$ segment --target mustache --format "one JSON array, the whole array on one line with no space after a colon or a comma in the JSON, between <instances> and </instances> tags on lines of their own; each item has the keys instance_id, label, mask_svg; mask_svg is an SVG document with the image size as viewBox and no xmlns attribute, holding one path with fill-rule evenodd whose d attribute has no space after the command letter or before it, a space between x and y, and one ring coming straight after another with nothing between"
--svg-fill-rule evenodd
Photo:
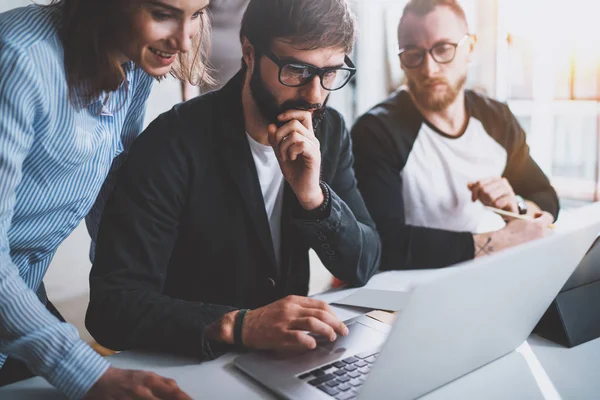
<instances>
[{"instance_id":1,"label":"mustache","mask_svg":"<svg viewBox=\"0 0 600 400\"><path fill-rule=\"evenodd\" d=\"M292 109L307 111L316 111L324 108L323 104L319 103L310 103L303 100L288 100L282 104L281 109L285 111Z\"/></svg>"},{"instance_id":2,"label":"mustache","mask_svg":"<svg viewBox=\"0 0 600 400\"><path fill-rule=\"evenodd\" d=\"M294 110L311 111L313 112L313 129L316 129L320 122L323 118L325 113L325 104L319 103L310 103L303 100L288 100L282 104L281 108L281 112L283 112L294 109ZM282 121L276 121L276 125L279 127L283 126L286 123Z\"/></svg>"},{"instance_id":3,"label":"mustache","mask_svg":"<svg viewBox=\"0 0 600 400\"><path fill-rule=\"evenodd\" d=\"M429 79L426 79L421 81L421 85L424 86L431 86L437 84L443 84L448 86L449 84L447 80L443 78L433 78Z\"/></svg>"}]
</instances>

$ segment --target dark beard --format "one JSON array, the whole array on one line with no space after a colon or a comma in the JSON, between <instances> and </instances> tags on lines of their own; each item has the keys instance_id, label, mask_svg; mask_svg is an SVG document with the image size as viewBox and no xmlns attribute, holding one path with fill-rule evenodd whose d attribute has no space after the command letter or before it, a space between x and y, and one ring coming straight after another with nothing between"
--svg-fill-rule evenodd
<instances>
[{"instance_id":1,"label":"dark beard","mask_svg":"<svg viewBox=\"0 0 600 400\"><path fill-rule=\"evenodd\" d=\"M465 85L467 78L466 73L452 85L446 80L441 80L447 87L446 93L442 96L434 97L426 87L428 80L418 81L412 79L408 79L407 83L411 94L419 105L426 110L434 112L439 112L444 110L455 101L460 92ZM434 81L437 79L432 79L428 81Z\"/></svg>"},{"instance_id":2,"label":"dark beard","mask_svg":"<svg viewBox=\"0 0 600 400\"><path fill-rule=\"evenodd\" d=\"M315 104L307 102L301 99L289 100L280 105L278 104L276 99L266 86L260 75L260 71L258 67L253 71L250 82L250 90L256 104L262 116L266 119L268 123L274 123L279 127L287 123L278 120L278 115L290 109L305 110L313 110L312 119L313 129L316 129L318 125L325 117L326 105L329 99L329 95L323 104L319 103Z\"/></svg>"}]
</instances>

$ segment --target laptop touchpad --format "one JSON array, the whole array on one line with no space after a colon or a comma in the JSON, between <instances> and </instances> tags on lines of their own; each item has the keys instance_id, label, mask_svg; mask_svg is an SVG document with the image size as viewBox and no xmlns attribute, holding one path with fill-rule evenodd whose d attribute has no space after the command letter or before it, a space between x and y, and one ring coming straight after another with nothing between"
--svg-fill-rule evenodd
<instances>
[{"instance_id":1,"label":"laptop touchpad","mask_svg":"<svg viewBox=\"0 0 600 400\"><path fill-rule=\"evenodd\" d=\"M349 349L355 349L365 347L365 346L371 348L384 342L386 335L370 327L364 325L359 322L353 322L347 325L350 333L346 336L338 336L334 342L330 342L327 338L320 336L316 336L318 347L331 353L342 352Z\"/></svg>"}]
</instances>

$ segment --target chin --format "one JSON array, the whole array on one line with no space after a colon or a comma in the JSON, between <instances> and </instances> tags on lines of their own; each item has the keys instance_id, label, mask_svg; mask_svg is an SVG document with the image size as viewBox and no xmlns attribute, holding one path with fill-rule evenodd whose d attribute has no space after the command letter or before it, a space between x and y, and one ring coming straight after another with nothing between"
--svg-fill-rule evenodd
<instances>
[{"instance_id":1,"label":"chin","mask_svg":"<svg viewBox=\"0 0 600 400\"><path fill-rule=\"evenodd\" d=\"M168 66L158 67L148 65L147 63L143 63L141 66L142 70L148 74L149 75L156 78L163 78L167 75L168 75L171 70L172 66Z\"/></svg>"}]
</instances>

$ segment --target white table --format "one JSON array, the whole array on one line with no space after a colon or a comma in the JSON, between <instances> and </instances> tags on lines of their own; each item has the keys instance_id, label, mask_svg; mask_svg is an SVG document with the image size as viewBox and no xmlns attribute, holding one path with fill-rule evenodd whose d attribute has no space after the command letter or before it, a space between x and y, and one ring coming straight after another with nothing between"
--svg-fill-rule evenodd
<instances>
[{"instance_id":1,"label":"white table","mask_svg":"<svg viewBox=\"0 0 600 400\"><path fill-rule=\"evenodd\" d=\"M520 349L521 353L514 352L462 378L427 395L428 400L455 398L470 399L542 398L551 399L600 399L600 338L571 349L564 348L533 334ZM232 362L236 354L228 354L214 361L199 363L196 359L164 354L154 354L138 351L127 351L110 357L111 363L116 367L148 370L177 380L178 384L193 398L220 399L253 399L274 398L268 391L233 367ZM41 378L33 378L0 389L0 399L62 399L62 395ZM397 271L376 275L366 287L382 289L400 289L433 274L443 273L443 270L431 271ZM316 297L330 302L343 297L358 289L346 289L326 293ZM340 318L345 319L358 315L358 310L347 307L334 307Z\"/></svg>"}]
</instances>

